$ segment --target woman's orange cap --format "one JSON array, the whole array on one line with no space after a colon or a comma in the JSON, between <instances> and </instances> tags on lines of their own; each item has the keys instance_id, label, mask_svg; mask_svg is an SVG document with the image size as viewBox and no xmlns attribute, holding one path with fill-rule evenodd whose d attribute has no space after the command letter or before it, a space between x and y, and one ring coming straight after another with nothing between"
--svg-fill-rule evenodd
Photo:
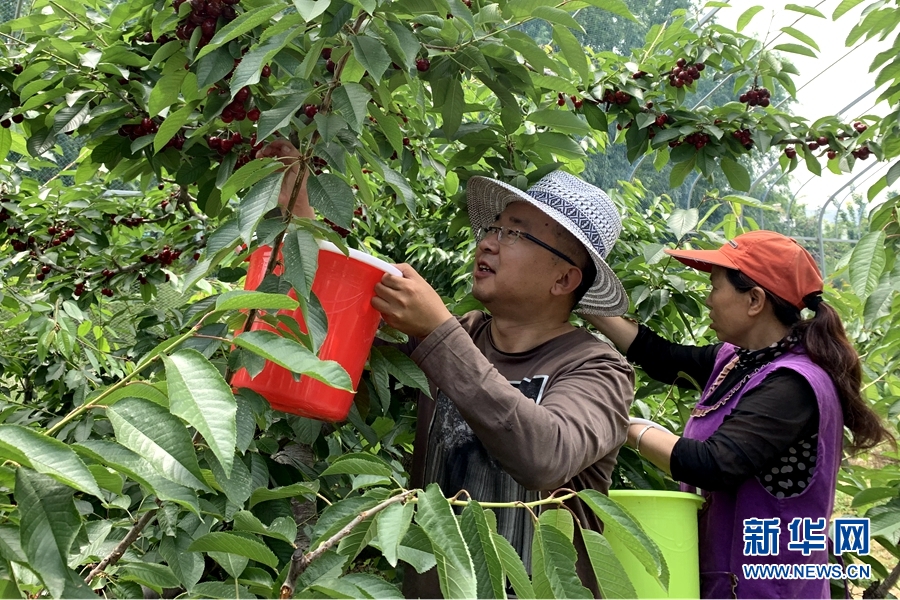
<instances>
[{"instance_id":1,"label":"woman's orange cap","mask_svg":"<svg viewBox=\"0 0 900 600\"><path fill-rule=\"evenodd\" d=\"M740 271L765 289L801 309L805 307L804 298L810 294L820 293L823 288L823 279L816 263L811 254L793 239L773 231L760 230L739 235L717 250L665 250L665 252L690 267L709 273L715 265Z\"/></svg>"}]
</instances>

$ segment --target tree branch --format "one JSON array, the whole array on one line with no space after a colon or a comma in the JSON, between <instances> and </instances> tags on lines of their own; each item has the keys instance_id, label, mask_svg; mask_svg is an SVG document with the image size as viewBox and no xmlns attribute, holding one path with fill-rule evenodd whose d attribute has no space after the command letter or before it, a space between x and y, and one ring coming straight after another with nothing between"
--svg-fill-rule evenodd
<instances>
[{"instance_id":1,"label":"tree branch","mask_svg":"<svg viewBox=\"0 0 900 600\"><path fill-rule=\"evenodd\" d=\"M108 566L116 564L131 544L135 542L143 529L156 515L158 509L152 509L143 515L134 525L122 541L96 566L90 572L85 579L85 584L90 584L93 578L104 571Z\"/></svg>"},{"instance_id":2,"label":"tree branch","mask_svg":"<svg viewBox=\"0 0 900 600\"><path fill-rule=\"evenodd\" d=\"M280 599L287 599L293 596L297 579L308 568L309 564L336 544L342 539L351 533L353 529L363 521L390 506L399 502L404 502L419 491L417 490L410 490L395 496L368 510L362 512L343 528L312 551L304 554L298 552L293 556L289 571L281 590Z\"/></svg>"}]
</instances>

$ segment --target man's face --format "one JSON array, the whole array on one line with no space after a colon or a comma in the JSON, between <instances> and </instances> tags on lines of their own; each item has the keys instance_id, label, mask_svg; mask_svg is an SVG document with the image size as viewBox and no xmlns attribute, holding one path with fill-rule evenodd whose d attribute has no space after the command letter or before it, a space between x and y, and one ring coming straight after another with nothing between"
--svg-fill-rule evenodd
<instances>
[{"instance_id":1,"label":"man's face","mask_svg":"<svg viewBox=\"0 0 900 600\"><path fill-rule=\"evenodd\" d=\"M524 237L520 237L511 245L507 245L513 238L506 231L513 230L529 234L555 248L559 247L556 223L543 212L526 202L513 202L507 206L493 225L503 228L503 240L499 241L496 233L488 235L477 244L475 257L473 295L494 313L498 308L512 307L518 310L534 310L540 302L548 300L551 295L550 290L557 278L568 269L569 265L555 257L551 252Z\"/></svg>"}]
</instances>

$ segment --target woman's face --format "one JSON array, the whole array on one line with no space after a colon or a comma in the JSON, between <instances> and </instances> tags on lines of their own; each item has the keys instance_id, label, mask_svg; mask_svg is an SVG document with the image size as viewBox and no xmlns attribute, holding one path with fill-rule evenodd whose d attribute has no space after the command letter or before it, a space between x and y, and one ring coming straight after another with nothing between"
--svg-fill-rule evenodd
<instances>
[{"instance_id":1,"label":"woman's face","mask_svg":"<svg viewBox=\"0 0 900 600\"><path fill-rule=\"evenodd\" d=\"M711 274L712 289L707 297L706 304L710 310L711 327L721 341L743 346L741 343L752 324L748 314L751 298L750 294L740 292L731 284L726 275L726 271L723 267L713 266Z\"/></svg>"}]
</instances>

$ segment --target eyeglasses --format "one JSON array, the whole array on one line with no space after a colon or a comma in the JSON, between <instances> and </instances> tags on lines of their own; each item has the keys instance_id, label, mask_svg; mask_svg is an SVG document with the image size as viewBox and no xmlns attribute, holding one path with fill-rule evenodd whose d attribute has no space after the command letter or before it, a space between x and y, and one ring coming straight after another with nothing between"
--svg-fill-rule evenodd
<instances>
[{"instance_id":1,"label":"eyeglasses","mask_svg":"<svg viewBox=\"0 0 900 600\"><path fill-rule=\"evenodd\" d=\"M496 234L498 243L508 246L514 245L520 237L524 238L544 248L578 269L578 265L570 258L558 250L549 245L528 233L499 226L489 226L480 228L477 237L479 242L489 236Z\"/></svg>"}]
</instances>

